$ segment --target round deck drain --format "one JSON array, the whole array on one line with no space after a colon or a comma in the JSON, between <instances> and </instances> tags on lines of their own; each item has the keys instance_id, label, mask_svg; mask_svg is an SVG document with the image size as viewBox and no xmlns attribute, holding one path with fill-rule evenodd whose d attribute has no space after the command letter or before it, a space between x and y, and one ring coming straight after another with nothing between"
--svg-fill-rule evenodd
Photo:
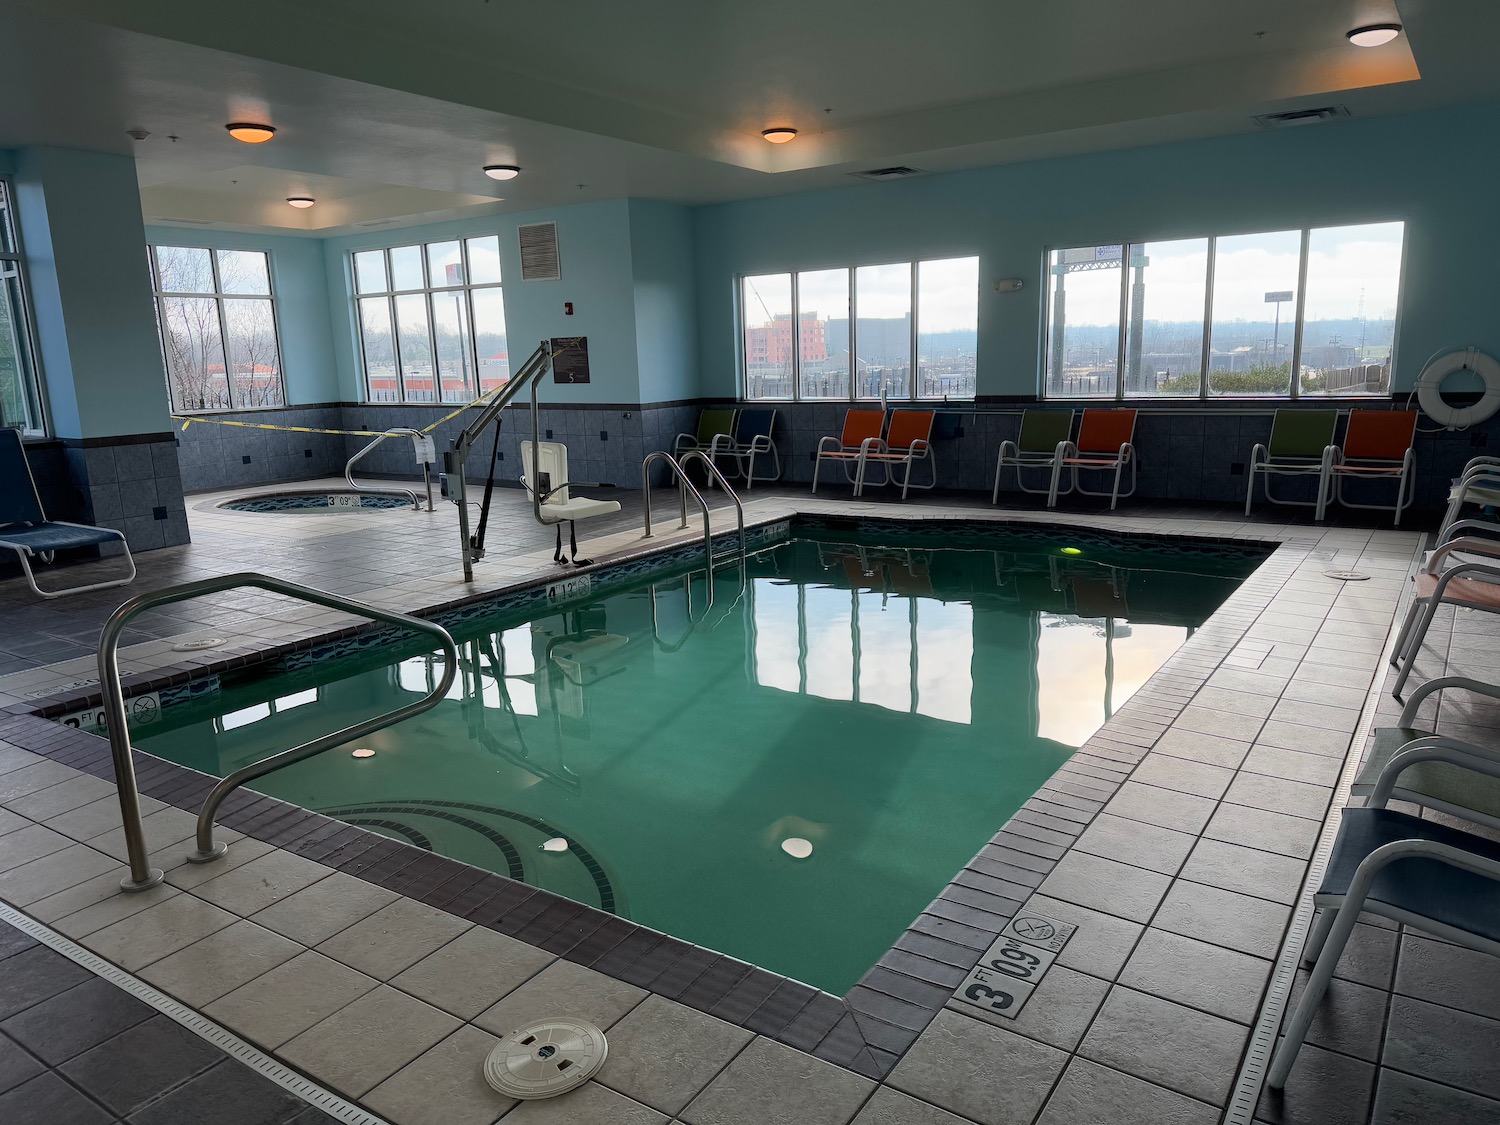
<instances>
[{"instance_id":1,"label":"round deck drain","mask_svg":"<svg viewBox=\"0 0 1500 1125\"><path fill-rule=\"evenodd\" d=\"M193 652L217 648L225 645L225 639L216 637L208 637L180 642L172 646L172 651L181 652Z\"/></svg>"},{"instance_id":2,"label":"round deck drain","mask_svg":"<svg viewBox=\"0 0 1500 1125\"><path fill-rule=\"evenodd\" d=\"M1350 570L1331 570L1323 572L1325 576L1342 581L1362 581L1370 579L1370 575L1366 573Z\"/></svg>"},{"instance_id":3,"label":"round deck drain","mask_svg":"<svg viewBox=\"0 0 1500 1125\"><path fill-rule=\"evenodd\" d=\"M606 1060L608 1048L604 1032L586 1021L559 1017L531 1023L502 1037L486 1059L483 1068L485 1077L490 1086L503 1095L522 1100L534 1100L558 1096L581 1085L600 1069Z\"/></svg>"}]
</instances>

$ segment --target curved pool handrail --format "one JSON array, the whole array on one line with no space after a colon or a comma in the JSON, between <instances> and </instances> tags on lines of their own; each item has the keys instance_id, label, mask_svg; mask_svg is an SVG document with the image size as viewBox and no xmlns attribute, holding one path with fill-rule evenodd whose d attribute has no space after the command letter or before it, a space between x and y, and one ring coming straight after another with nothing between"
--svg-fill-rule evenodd
<instances>
[{"instance_id":1,"label":"curved pool handrail","mask_svg":"<svg viewBox=\"0 0 1500 1125\"><path fill-rule=\"evenodd\" d=\"M214 815L226 797L244 783L430 709L445 697L455 678L459 660L456 647L447 630L432 622L253 572L242 572L183 584L139 595L116 608L100 634L98 665L107 732L110 741L130 874L120 885L127 891L145 890L162 882L162 871L150 867L141 821L139 797L118 663L118 642L128 620L147 609L233 588L252 587L434 636L443 652L446 666L438 685L422 699L285 750L227 775L211 791L199 815L196 833L197 851L189 855L190 862L205 863L223 855L227 845L213 841Z\"/></svg>"},{"instance_id":2,"label":"curved pool handrail","mask_svg":"<svg viewBox=\"0 0 1500 1125\"><path fill-rule=\"evenodd\" d=\"M413 428L397 427L378 435L350 458L346 465L345 478L350 488L356 492L405 496L410 500L415 511L421 511L420 497L415 491L397 486L381 487L363 486L355 482L353 471L355 464L381 444L388 438L396 436L423 437L422 432ZM434 511L431 487L429 463L423 462L423 472L428 512Z\"/></svg>"}]
</instances>

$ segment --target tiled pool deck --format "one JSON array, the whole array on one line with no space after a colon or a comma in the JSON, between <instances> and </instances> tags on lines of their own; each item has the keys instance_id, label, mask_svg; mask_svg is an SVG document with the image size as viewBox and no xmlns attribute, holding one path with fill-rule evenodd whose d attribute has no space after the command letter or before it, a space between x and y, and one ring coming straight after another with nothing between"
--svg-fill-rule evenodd
<instances>
[{"instance_id":1,"label":"tiled pool deck","mask_svg":"<svg viewBox=\"0 0 1500 1125\"><path fill-rule=\"evenodd\" d=\"M119 815L109 782L63 763L84 744L97 764L99 739L13 716L0 761L0 896L394 1123L536 1122L843 1123L1217 1122L1222 1115L1348 748L1357 733L1419 534L1259 523L1148 511L1111 516L1010 511L957 502L890 505L780 493L747 496L747 516L761 522L799 511L1023 521L1278 542L1276 553L951 884L837 1011L812 994L790 1013L775 991L744 1013L721 1007L745 972L715 983L728 958L679 959L643 977L644 958L568 947L561 922L536 946L506 933L503 915L427 886L416 903L374 877L446 862L383 839L323 855L271 846L278 829L246 813L228 859L202 869L183 864L192 815L154 801L146 825L168 885L137 896L118 894ZM1289 1122L1497 1121L1494 963L1450 946L1363 925L1283 1101L1261 1101L1258 1118ZM402 610L438 605L475 592L458 582L453 510L304 515L224 514L200 496L189 502L195 544L146 556L137 590L212 573L255 568ZM348 624L342 615L307 614L279 599L250 595L176 607L174 617L141 618L158 635L124 651L139 676L204 666ZM610 1031L610 1060L595 1082L559 1100L511 1106L484 1086L477 1066L494 1035L539 1014L578 1014ZM970 1007L940 1007L1007 921L1023 907L1079 927L1018 1018L981 1021ZM478 570L482 591L553 573L551 542L512 493ZM92 659L35 667L24 651L0 687L17 713L53 690L86 694ZM1419 671L1434 675L1445 655L1473 674L1500 660L1482 622L1463 616L1433 633ZM0 621L55 636L56 612L73 614L80 647L121 591L60 611L19 598L11 581L0 586ZM642 545L629 511L585 547L599 559ZM166 642L210 629L230 646L184 658ZM1494 716L1446 703L1439 723L1485 728ZM142 788L164 785L177 767L144 764ZM1323 572L1352 567L1372 576L1346 585Z\"/></svg>"}]
</instances>

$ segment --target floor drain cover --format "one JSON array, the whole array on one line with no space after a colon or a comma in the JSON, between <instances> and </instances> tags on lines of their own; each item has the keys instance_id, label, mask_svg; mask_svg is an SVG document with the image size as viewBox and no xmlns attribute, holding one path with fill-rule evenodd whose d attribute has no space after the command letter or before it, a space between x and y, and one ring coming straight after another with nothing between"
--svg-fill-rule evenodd
<instances>
[{"instance_id":1,"label":"floor drain cover","mask_svg":"<svg viewBox=\"0 0 1500 1125\"><path fill-rule=\"evenodd\" d=\"M173 646L173 651L182 652L191 652L212 649L223 646L225 642L223 638L213 637L208 637L180 642Z\"/></svg>"},{"instance_id":2,"label":"floor drain cover","mask_svg":"<svg viewBox=\"0 0 1500 1125\"><path fill-rule=\"evenodd\" d=\"M1330 570L1324 572L1325 576L1342 581L1364 581L1370 578L1369 574L1361 572L1349 570Z\"/></svg>"},{"instance_id":3,"label":"floor drain cover","mask_svg":"<svg viewBox=\"0 0 1500 1125\"><path fill-rule=\"evenodd\" d=\"M584 1021L567 1018L554 1018L531 1023L504 1036L487 1057L483 1067L486 1080L497 1092L516 1099L531 1100L554 1097L580 1086L604 1065L608 1049L604 1033L597 1027Z\"/></svg>"}]
</instances>

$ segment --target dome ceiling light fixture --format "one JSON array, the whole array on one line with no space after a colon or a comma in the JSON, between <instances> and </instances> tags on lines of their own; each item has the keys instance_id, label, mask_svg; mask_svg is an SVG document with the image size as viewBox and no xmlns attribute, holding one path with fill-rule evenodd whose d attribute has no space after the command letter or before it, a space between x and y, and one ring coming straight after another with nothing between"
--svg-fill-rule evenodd
<instances>
[{"instance_id":1,"label":"dome ceiling light fixture","mask_svg":"<svg viewBox=\"0 0 1500 1125\"><path fill-rule=\"evenodd\" d=\"M1400 23L1388 22L1361 26L1347 32L1346 37L1352 44L1361 47L1375 47L1391 42L1402 33L1403 28Z\"/></svg>"},{"instance_id":2,"label":"dome ceiling light fixture","mask_svg":"<svg viewBox=\"0 0 1500 1125\"><path fill-rule=\"evenodd\" d=\"M483 170L488 177L498 181L507 181L515 178L520 174L521 170L520 166L501 164L486 165Z\"/></svg>"},{"instance_id":3,"label":"dome ceiling light fixture","mask_svg":"<svg viewBox=\"0 0 1500 1125\"><path fill-rule=\"evenodd\" d=\"M286 201L290 206L301 209L306 209L312 207L316 201L313 197L299 196L286 198Z\"/></svg>"},{"instance_id":4,"label":"dome ceiling light fixture","mask_svg":"<svg viewBox=\"0 0 1500 1125\"><path fill-rule=\"evenodd\" d=\"M234 139L250 144L256 144L263 143L272 139L277 131L274 126L259 123L243 122L234 122L226 125L226 129Z\"/></svg>"},{"instance_id":5,"label":"dome ceiling light fixture","mask_svg":"<svg viewBox=\"0 0 1500 1125\"><path fill-rule=\"evenodd\" d=\"M798 132L795 128L783 126L770 128L763 130L761 135L769 142L775 144L785 144L797 138Z\"/></svg>"}]
</instances>

